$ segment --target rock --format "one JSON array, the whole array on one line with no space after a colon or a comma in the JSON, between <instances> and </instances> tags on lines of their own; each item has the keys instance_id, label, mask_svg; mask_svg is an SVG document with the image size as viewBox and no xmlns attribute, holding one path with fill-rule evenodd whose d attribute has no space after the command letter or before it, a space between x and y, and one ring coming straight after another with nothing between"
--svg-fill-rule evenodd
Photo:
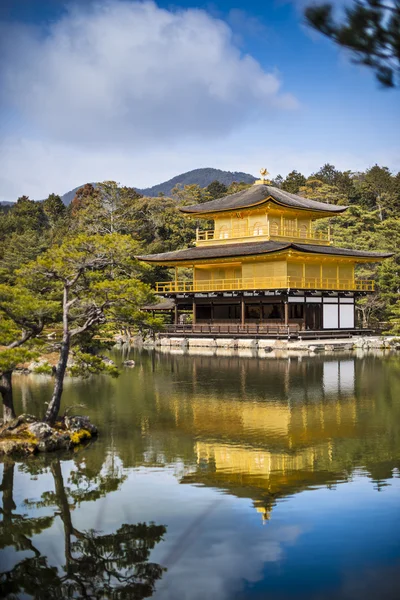
<instances>
[{"instance_id":1,"label":"rock","mask_svg":"<svg viewBox=\"0 0 400 600\"><path fill-rule=\"evenodd\" d=\"M237 347L237 342L238 341L233 338L216 338L215 341L217 347L220 348L228 348L233 349Z\"/></svg>"},{"instance_id":2,"label":"rock","mask_svg":"<svg viewBox=\"0 0 400 600\"><path fill-rule=\"evenodd\" d=\"M9 455L29 455L37 453L37 444L34 443L27 440L26 441L10 439L0 439L0 454Z\"/></svg>"},{"instance_id":3,"label":"rock","mask_svg":"<svg viewBox=\"0 0 400 600\"><path fill-rule=\"evenodd\" d=\"M263 349L268 352L271 351L274 340L270 339L261 339L259 340L258 341L258 347L259 349Z\"/></svg>"},{"instance_id":4,"label":"rock","mask_svg":"<svg viewBox=\"0 0 400 600\"><path fill-rule=\"evenodd\" d=\"M185 342L185 338L181 337L172 337L168 339L171 346L177 346L181 347L184 343Z\"/></svg>"},{"instance_id":5,"label":"rock","mask_svg":"<svg viewBox=\"0 0 400 600\"><path fill-rule=\"evenodd\" d=\"M41 422L37 422L28 426L27 429L29 432L40 440L43 440L48 437L52 435L54 432L53 428L48 425L47 423Z\"/></svg>"},{"instance_id":6,"label":"rock","mask_svg":"<svg viewBox=\"0 0 400 600\"><path fill-rule=\"evenodd\" d=\"M255 349L258 347L257 340L253 339L238 339L237 341L237 345L238 349L247 349L247 348L251 349Z\"/></svg>"},{"instance_id":7,"label":"rock","mask_svg":"<svg viewBox=\"0 0 400 600\"><path fill-rule=\"evenodd\" d=\"M265 353L269 353L273 351L273 348L270 346L262 346L264 347L260 347L259 349L264 351Z\"/></svg>"},{"instance_id":8,"label":"rock","mask_svg":"<svg viewBox=\"0 0 400 600\"><path fill-rule=\"evenodd\" d=\"M123 363L124 366L129 367L134 367L135 365L135 361L133 360L125 360Z\"/></svg>"},{"instance_id":9,"label":"rock","mask_svg":"<svg viewBox=\"0 0 400 600\"><path fill-rule=\"evenodd\" d=\"M78 431L83 429L89 431L93 435L97 435L98 430L97 430L96 426L92 424L87 416L74 416L68 418L68 429L74 432Z\"/></svg>"},{"instance_id":10,"label":"rock","mask_svg":"<svg viewBox=\"0 0 400 600\"><path fill-rule=\"evenodd\" d=\"M111 366L116 366L114 361L111 359L109 357L100 355L100 357L105 364Z\"/></svg>"},{"instance_id":11,"label":"rock","mask_svg":"<svg viewBox=\"0 0 400 600\"><path fill-rule=\"evenodd\" d=\"M287 349L288 347L288 342L286 341L280 340L276 340L271 344L274 349Z\"/></svg>"},{"instance_id":12,"label":"rock","mask_svg":"<svg viewBox=\"0 0 400 600\"><path fill-rule=\"evenodd\" d=\"M212 348L216 348L217 346L216 341L212 338L190 338L189 341L189 348L198 347Z\"/></svg>"},{"instance_id":13,"label":"rock","mask_svg":"<svg viewBox=\"0 0 400 600\"><path fill-rule=\"evenodd\" d=\"M21 415L2 428L0 432L0 454L18 454L27 455L39 452L48 452L58 450L68 450L97 435L97 429L86 416L75 416L70 418L66 417L56 423L55 427L52 427L48 424L40 421L29 415Z\"/></svg>"},{"instance_id":14,"label":"rock","mask_svg":"<svg viewBox=\"0 0 400 600\"><path fill-rule=\"evenodd\" d=\"M37 418L31 415L27 414L23 414L8 422L3 425L4 431L12 431L24 424L29 423L37 422Z\"/></svg>"}]
</instances>

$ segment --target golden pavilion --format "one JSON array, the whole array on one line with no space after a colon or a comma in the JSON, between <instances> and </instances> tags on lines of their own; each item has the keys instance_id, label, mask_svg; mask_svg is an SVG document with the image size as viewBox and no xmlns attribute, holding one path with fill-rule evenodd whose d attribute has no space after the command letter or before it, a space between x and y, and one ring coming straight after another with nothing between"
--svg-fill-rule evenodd
<instances>
[{"instance_id":1,"label":"golden pavilion","mask_svg":"<svg viewBox=\"0 0 400 600\"><path fill-rule=\"evenodd\" d=\"M335 217L346 211L347 207L312 200L278 189L262 178L249 188L225 197L200 204L179 208L183 214L197 220L213 221L213 228L208 230L196 229L196 246L187 249L137 257L147 263L175 268L173 280L156 283L156 292L175 302L175 321L177 325L180 311L192 311L192 325L236 326L238 330L257 326L257 331L271 333L282 327L295 331L355 330L355 303L358 296L374 291L374 281L356 278L355 263L372 263L391 256L391 254L332 247L330 232L325 233L315 230L316 220ZM267 174L263 168L261 174Z\"/></svg>"}]
</instances>

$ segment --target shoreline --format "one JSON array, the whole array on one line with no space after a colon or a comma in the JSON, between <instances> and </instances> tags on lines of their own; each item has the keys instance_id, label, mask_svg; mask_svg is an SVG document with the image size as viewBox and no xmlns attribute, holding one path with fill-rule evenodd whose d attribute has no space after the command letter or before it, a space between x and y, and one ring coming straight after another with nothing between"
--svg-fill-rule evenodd
<instances>
[{"instance_id":1,"label":"shoreline","mask_svg":"<svg viewBox=\"0 0 400 600\"><path fill-rule=\"evenodd\" d=\"M291 355L313 356L323 353L330 353L339 351L354 352L367 352L371 351L396 352L400 351L400 339L394 336L371 336L340 339L291 341L272 339L260 339L250 338L246 339L224 338L188 338L183 336L157 338L154 343L144 343L142 347L151 348L163 353L184 354L192 355L197 354L222 356L236 354L240 356L256 356L261 357Z\"/></svg>"}]
</instances>

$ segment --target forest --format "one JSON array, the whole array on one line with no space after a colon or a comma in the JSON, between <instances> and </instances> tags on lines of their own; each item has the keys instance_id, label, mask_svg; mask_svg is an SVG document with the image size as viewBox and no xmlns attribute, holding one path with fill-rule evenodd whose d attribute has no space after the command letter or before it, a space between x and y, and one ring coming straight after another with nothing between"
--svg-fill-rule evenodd
<instances>
[{"instance_id":1,"label":"forest","mask_svg":"<svg viewBox=\"0 0 400 600\"><path fill-rule=\"evenodd\" d=\"M152 288L155 281L170 279L168 269L141 264L135 259L136 255L170 251L194 245L196 226L207 228L207 224L183 217L178 209L183 205L196 204L236 192L251 185L240 181L228 185L215 181L203 188L196 184L175 186L170 197L145 197L132 188L107 181L97 185L86 184L78 190L69 206L65 206L58 195L52 193L44 201L34 201L23 195L11 206L2 206L0 214L0 391L3 397L3 416L6 421L14 417L12 398L12 373L16 367L44 353L55 342L49 340L49 330L56 336L57 364L52 366L55 377L54 392L47 406L45 420L52 425L58 417L65 373L84 376L105 371L115 375L114 369L101 358L99 348L113 340L113 334L118 331L156 332L162 329L163 321L140 309L156 301ZM394 257L379 264L361 265L357 276L376 281L376 292L359 300L359 321L362 326L400 333L399 269L400 265L400 173L394 174L386 167L376 165L363 172L341 171L326 163L309 178L294 170L285 177L277 175L271 185L308 198L350 207L343 216L323 220L318 226L321 230L331 227L334 245L351 248L394 252Z\"/></svg>"}]
</instances>

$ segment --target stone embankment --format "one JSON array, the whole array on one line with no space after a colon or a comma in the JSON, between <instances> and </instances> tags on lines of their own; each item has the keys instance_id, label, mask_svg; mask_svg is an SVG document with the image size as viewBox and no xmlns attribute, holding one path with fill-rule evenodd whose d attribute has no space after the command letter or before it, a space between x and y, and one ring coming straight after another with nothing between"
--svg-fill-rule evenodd
<instances>
[{"instance_id":1,"label":"stone embankment","mask_svg":"<svg viewBox=\"0 0 400 600\"><path fill-rule=\"evenodd\" d=\"M239 350L262 351L266 354L278 351L294 351L311 354L319 352L329 352L337 350L351 351L356 350L400 350L400 338L385 336L356 337L343 339L325 339L286 341L288 340L266 339L204 338L190 338L178 337L161 337L155 341L155 347L165 352L180 350L189 352L204 349L217 351L222 350Z\"/></svg>"},{"instance_id":2,"label":"stone embankment","mask_svg":"<svg viewBox=\"0 0 400 600\"><path fill-rule=\"evenodd\" d=\"M42 452L49 452L57 450L69 450L97 436L97 429L86 416L78 416L64 417L51 426L30 415L24 414L4 424L0 420L0 454L8 454L30 455Z\"/></svg>"}]
</instances>

